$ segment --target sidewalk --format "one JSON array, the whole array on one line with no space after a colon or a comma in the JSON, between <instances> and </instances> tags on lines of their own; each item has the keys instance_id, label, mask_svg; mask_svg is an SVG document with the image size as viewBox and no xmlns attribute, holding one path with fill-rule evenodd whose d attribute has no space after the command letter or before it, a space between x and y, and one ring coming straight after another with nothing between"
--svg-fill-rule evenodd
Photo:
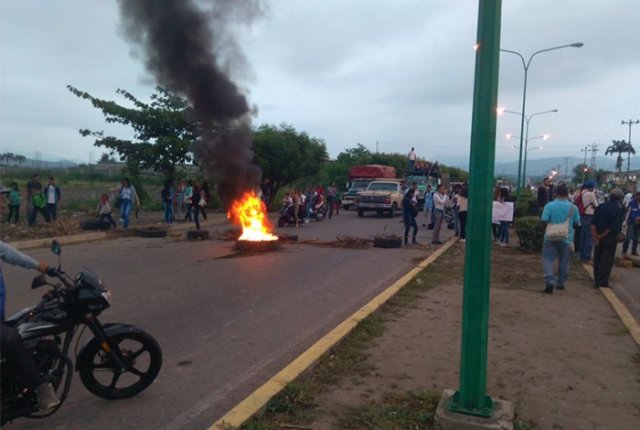
<instances>
[{"instance_id":1,"label":"sidewalk","mask_svg":"<svg viewBox=\"0 0 640 430\"><path fill-rule=\"evenodd\" d=\"M137 228L160 227L166 227L170 236L174 232L180 232L195 229L195 224L192 222L177 223L171 226L167 226L162 222L138 224L132 223L128 230L124 230L120 227L102 232L89 232L79 234L19 241L9 242L13 247L19 250L25 250L50 246L52 240L56 238L62 245L111 239L117 238L126 232L133 232ZM228 221L225 213L210 213L207 220L201 220L201 229L205 229L217 226L226 225Z\"/></svg>"},{"instance_id":2,"label":"sidewalk","mask_svg":"<svg viewBox=\"0 0 640 430\"><path fill-rule=\"evenodd\" d=\"M640 349L600 291L593 288L590 277L580 264L573 264L567 289L549 294L542 294L543 285L539 255L522 253L512 248L495 248L493 252L487 383L487 392L491 397L510 400L516 407L516 429L636 429L640 420ZM307 429L364 428L431 428L433 410L443 389L456 389L458 385L464 244L458 243L396 296L356 333L360 347L354 349L354 341L347 339L319 363L314 370L289 386L282 394L273 399L256 420L255 428L302 428ZM343 364L350 357L359 357L352 366Z\"/></svg>"}]
</instances>

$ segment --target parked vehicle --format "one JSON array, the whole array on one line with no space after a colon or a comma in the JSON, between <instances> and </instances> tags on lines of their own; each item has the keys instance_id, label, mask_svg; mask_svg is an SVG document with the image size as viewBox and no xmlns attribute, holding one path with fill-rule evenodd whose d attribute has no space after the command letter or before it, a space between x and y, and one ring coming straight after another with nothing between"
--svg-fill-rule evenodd
<instances>
[{"instance_id":1,"label":"parked vehicle","mask_svg":"<svg viewBox=\"0 0 640 430\"><path fill-rule=\"evenodd\" d=\"M375 180L379 180L392 179L396 177L396 172L394 167L381 165L358 165L350 168L349 173L349 182L347 186L348 191L343 194L341 199L343 208L347 210L356 204L356 197L359 192L364 191L371 182Z\"/></svg>"},{"instance_id":2,"label":"parked vehicle","mask_svg":"<svg viewBox=\"0 0 640 430\"><path fill-rule=\"evenodd\" d=\"M384 181L374 181L370 183L365 191L358 193L356 200L356 207L359 217L363 216L365 211L375 211L380 215L387 212L389 217L393 218L397 211L401 210L403 194L400 180L386 180Z\"/></svg>"},{"instance_id":3,"label":"parked vehicle","mask_svg":"<svg viewBox=\"0 0 640 430\"><path fill-rule=\"evenodd\" d=\"M33 279L31 288L50 287L38 305L22 310L4 322L17 329L27 350L31 353L42 377L53 385L60 400L60 405L45 414L38 413L37 400L33 392L23 393L5 358L0 359L1 365L0 393L1 401L1 425L21 417L40 418L52 415L61 407L69 392L74 366L70 357L72 342L76 338L75 352L84 329L79 332L78 328L82 325L89 328L93 336L79 350L75 358L75 370L79 372L81 383L94 395L107 399L122 399L136 395L150 386L159 373L162 363L162 351L157 341L140 327L120 323L102 324L97 317L111 305L111 293L94 273L85 269L72 278L59 267L50 274L60 283L49 283L43 274ZM61 247L55 239L52 243L52 250L60 259Z\"/></svg>"},{"instance_id":4,"label":"parked vehicle","mask_svg":"<svg viewBox=\"0 0 640 430\"><path fill-rule=\"evenodd\" d=\"M421 210L424 208L425 196L425 192L428 185L431 185L432 192L435 192L440 182L440 178L425 176L427 175L411 175L406 177L405 181L407 187L410 187L413 182L417 182L417 195L418 209Z\"/></svg>"}]
</instances>

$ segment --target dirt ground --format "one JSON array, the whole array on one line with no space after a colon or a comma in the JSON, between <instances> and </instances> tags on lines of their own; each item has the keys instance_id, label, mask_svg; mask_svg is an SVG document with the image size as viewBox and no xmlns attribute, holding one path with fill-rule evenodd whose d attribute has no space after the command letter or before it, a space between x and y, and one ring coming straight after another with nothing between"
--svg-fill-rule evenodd
<instances>
[{"instance_id":1,"label":"dirt ground","mask_svg":"<svg viewBox=\"0 0 640 430\"><path fill-rule=\"evenodd\" d=\"M590 278L579 264L573 264L567 289L550 295L543 294L540 257L510 248L494 247L489 338L487 392L495 399L507 399L515 405L517 418L515 429L594 429L630 430L640 428L640 350L599 291L592 288ZM444 388L456 389L458 385L464 244L459 242L437 262L437 280L432 288L424 290L400 311L383 309L382 316L386 321L384 332L365 349L366 363L358 367L366 371L352 372L313 396L311 412L297 426L289 427L280 425L248 428L302 428L307 429L368 428L426 428L403 421L374 421L376 414L400 414L397 409L392 412L382 406L391 399L413 393L430 393L437 398ZM432 418L424 419L429 429Z\"/></svg>"}]
</instances>

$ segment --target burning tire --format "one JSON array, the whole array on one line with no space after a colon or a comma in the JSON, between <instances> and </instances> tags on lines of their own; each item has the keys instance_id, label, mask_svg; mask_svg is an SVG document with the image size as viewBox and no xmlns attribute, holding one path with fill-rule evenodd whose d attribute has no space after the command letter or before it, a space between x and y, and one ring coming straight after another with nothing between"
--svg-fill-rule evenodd
<instances>
[{"instance_id":1,"label":"burning tire","mask_svg":"<svg viewBox=\"0 0 640 430\"><path fill-rule=\"evenodd\" d=\"M280 240L260 241L239 240L234 247L237 252L250 254L253 253L261 253L275 251L280 248Z\"/></svg>"},{"instance_id":2,"label":"burning tire","mask_svg":"<svg viewBox=\"0 0 640 430\"><path fill-rule=\"evenodd\" d=\"M148 227L144 228L140 228L135 230L135 236L147 238L161 238L167 236L167 230L165 229L154 227Z\"/></svg>"},{"instance_id":3,"label":"burning tire","mask_svg":"<svg viewBox=\"0 0 640 430\"><path fill-rule=\"evenodd\" d=\"M374 237L374 247L383 248L400 248L402 245L402 238L397 236L390 236L386 237Z\"/></svg>"},{"instance_id":4,"label":"burning tire","mask_svg":"<svg viewBox=\"0 0 640 430\"><path fill-rule=\"evenodd\" d=\"M209 239L209 232L210 231L201 229L199 230L188 230L186 235L187 239L192 240L202 240Z\"/></svg>"}]
</instances>

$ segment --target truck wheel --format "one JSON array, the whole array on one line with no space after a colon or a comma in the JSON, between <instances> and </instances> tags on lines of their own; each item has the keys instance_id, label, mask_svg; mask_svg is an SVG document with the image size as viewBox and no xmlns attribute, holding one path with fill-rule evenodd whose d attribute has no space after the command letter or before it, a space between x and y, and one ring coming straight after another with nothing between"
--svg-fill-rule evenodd
<instances>
[{"instance_id":1,"label":"truck wheel","mask_svg":"<svg viewBox=\"0 0 640 430\"><path fill-rule=\"evenodd\" d=\"M389 212L389 216L390 218L394 218L397 206L395 202L394 202Z\"/></svg>"},{"instance_id":2,"label":"truck wheel","mask_svg":"<svg viewBox=\"0 0 640 430\"><path fill-rule=\"evenodd\" d=\"M358 216L359 217L363 217L364 214L364 210L360 209L357 210Z\"/></svg>"},{"instance_id":3,"label":"truck wheel","mask_svg":"<svg viewBox=\"0 0 640 430\"><path fill-rule=\"evenodd\" d=\"M343 210L350 210L351 206L352 205L343 205Z\"/></svg>"}]
</instances>

